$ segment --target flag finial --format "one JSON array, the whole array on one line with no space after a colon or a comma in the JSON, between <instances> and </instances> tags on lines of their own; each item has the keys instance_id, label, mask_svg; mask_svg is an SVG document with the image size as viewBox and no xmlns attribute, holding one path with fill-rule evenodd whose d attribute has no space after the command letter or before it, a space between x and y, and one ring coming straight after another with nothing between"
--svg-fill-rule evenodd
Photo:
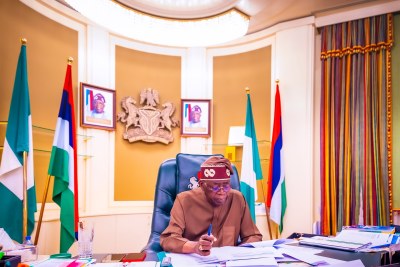
<instances>
[{"instance_id":1,"label":"flag finial","mask_svg":"<svg viewBox=\"0 0 400 267\"><path fill-rule=\"evenodd\" d=\"M245 88L246 94L250 94L250 88L248 87Z\"/></svg>"},{"instance_id":2,"label":"flag finial","mask_svg":"<svg viewBox=\"0 0 400 267\"><path fill-rule=\"evenodd\" d=\"M21 38L20 40L22 45L26 45L27 41L27 39L25 38Z\"/></svg>"},{"instance_id":3,"label":"flag finial","mask_svg":"<svg viewBox=\"0 0 400 267\"><path fill-rule=\"evenodd\" d=\"M71 57L69 57L68 60L68 65L71 65L72 64L74 59Z\"/></svg>"},{"instance_id":4,"label":"flag finial","mask_svg":"<svg viewBox=\"0 0 400 267\"><path fill-rule=\"evenodd\" d=\"M277 79L275 80L276 84L279 84L279 79Z\"/></svg>"}]
</instances>

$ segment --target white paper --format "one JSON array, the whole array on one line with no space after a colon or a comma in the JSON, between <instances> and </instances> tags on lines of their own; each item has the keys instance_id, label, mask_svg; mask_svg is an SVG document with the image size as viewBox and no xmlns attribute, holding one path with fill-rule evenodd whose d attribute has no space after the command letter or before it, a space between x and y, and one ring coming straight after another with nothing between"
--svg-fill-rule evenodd
<instances>
[{"instance_id":1,"label":"white paper","mask_svg":"<svg viewBox=\"0 0 400 267\"><path fill-rule=\"evenodd\" d=\"M359 258L358 260L348 261L350 262L345 262L337 264L332 265L332 266L339 267L365 267L365 266Z\"/></svg>"},{"instance_id":2,"label":"white paper","mask_svg":"<svg viewBox=\"0 0 400 267\"><path fill-rule=\"evenodd\" d=\"M394 234L385 233L371 232L367 232L352 230L342 230L334 239L339 240L345 242L355 242L365 244L370 243L370 247L386 245L390 245L393 235Z\"/></svg>"},{"instance_id":3,"label":"white paper","mask_svg":"<svg viewBox=\"0 0 400 267\"><path fill-rule=\"evenodd\" d=\"M0 243L3 247L3 251L13 250L17 248L16 244L15 244L6 231L2 228L0 228Z\"/></svg>"},{"instance_id":4,"label":"white paper","mask_svg":"<svg viewBox=\"0 0 400 267\"><path fill-rule=\"evenodd\" d=\"M42 261L42 262L31 265L31 266L38 267L65 267L69 265L71 263L75 261L75 259L63 259L51 258L53 259L49 259Z\"/></svg>"},{"instance_id":5,"label":"white paper","mask_svg":"<svg viewBox=\"0 0 400 267\"><path fill-rule=\"evenodd\" d=\"M278 250L281 251L281 248L291 250L297 251L301 251L305 253L314 254L321 253L325 250L316 247L306 246L308 247L302 246L295 246L283 244L283 245L276 246Z\"/></svg>"},{"instance_id":6,"label":"white paper","mask_svg":"<svg viewBox=\"0 0 400 267\"><path fill-rule=\"evenodd\" d=\"M126 263L121 262L107 263L97 263L93 265L89 265L89 266L112 267L155 267L160 265L157 262L153 261L144 261L140 262L136 262ZM30 263L30 266L39 267L65 267L69 264L78 260L72 259L62 259L52 258L44 261L40 262L34 264Z\"/></svg>"},{"instance_id":7,"label":"white paper","mask_svg":"<svg viewBox=\"0 0 400 267\"><path fill-rule=\"evenodd\" d=\"M273 258L259 258L257 259L252 259L242 260L230 261L226 262L226 267L273 267L278 266L278 265L277 261Z\"/></svg>"},{"instance_id":8,"label":"white paper","mask_svg":"<svg viewBox=\"0 0 400 267\"><path fill-rule=\"evenodd\" d=\"M327 257L320 256L310 253L305 252L300 250L295 250L284 248L280 248L280 252L294 258L306 263L316 266L317 265L329 265L343 263L344 261L331 258Z\"/></svg>"},{"instance_id":9,"label":"white paper","mask_svg":"<svg viewBox=\"0 0 400 267\"><path fill-rule=\"evenodd\" d=\"M167 253L167 256L171 257L171 262L173 266L193 266L206 265L217 266L221 262L240 260L252 259L263 258L283 258L283 255L276 249L272 247L268 247L254 248L242 247L227 246L223 247L218 247L212 248L210 256L202 256L194 254Z\"/></svg>"},{"instance_id":10,"label":"white paper","mask_svg":"<svg viewBox=\"0 0 400 267\"><path fill-rule=\"evenodd\" d=\"M272 239L274 240L269 240L256 242L248 243L239 246L246 247L252 247L256 248L263 247L272 247L290 243L297 243L299 242L292 239Z\"/></svg>"}]
</instances>

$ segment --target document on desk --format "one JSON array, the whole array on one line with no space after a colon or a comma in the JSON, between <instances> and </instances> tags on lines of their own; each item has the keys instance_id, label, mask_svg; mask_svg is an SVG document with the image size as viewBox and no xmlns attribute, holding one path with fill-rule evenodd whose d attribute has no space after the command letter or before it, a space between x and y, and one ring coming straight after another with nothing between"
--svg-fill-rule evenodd
<instances>
[{"instance_id":1,"label":"document on desk","mask_svg":"<svg viewBox=\"0 0 400 267\"><path fill-rule=\"evenodd\" d=\"M393 234L373 232L369 232L350 230L343 230L334 238L317 236L310 238L300 238L300 244L312 245L330 248L334 248L343 250L356 251L362 251L365 249L383 246L390 246L393 236Z\"/></svg>"},{"instance_id":2,"label":"document on desk","mask_svg":"<svg viewBox=\"0 0 400 267\"><path fill-rule=\"evenodd\" d=\"M324 265L332 265L337 264L345 262L344 261L331 258L327 257L319 256L309 252L295 249L287 248L281 248L279 249L282 254L287 255L298 260L309 264L313 266Z\"/></svg>"},{"instance_id":3,"label":"document on desk","mask_svg":"<svg viewBox=\"0 0 400 267\"><path fill-rule=\"evenodd\" d=\"M187 266L196 266L200 265L209 266L215 266L221 262L243 260L263 258L283 258L283 255L276 249L272 247L257 248L239 247L228 246L224 247L218 247L212 248L210 256L202 256L195 254L187 254L171 253L167 253L167 256L171 257L172 265Z\"/></svg>"},{"instance_id":4,"label":"document on desk","mask_svg":"<svg viewBox=\"0 0 400 267\"><path fill-rule=\"evenodd\" d=\"M362 231L346 230L342 230L335 238L335 239L343 241L348 241L355 240L356 242L365 244L370 243L370 247L381 246L386 245L390 245L393 237L393 234L388 233L370 232Z\"/></svg>"},{"instance_id":5,"label":"document on desk","mask_svg":"<svg viewBox=\"0 0 400 267\"><path fill-rule=\"evenodd\" d=\"M74 265L75 266L82 266L88 263L90 261L86 260L77 262L77 260L75 259L67 259L53 258L49 258L49 259L36 263L30 266L39 267L65 267L72 266L73 263Z\"/></svg>"},{"instance_id":6,"label":"document on desk","mask_svg":"<svg viewBox=\"0 0 400 267\"><path fill-rule=\"evenodd\" d=\"M370 246L370 243L360 243L357 241L358 240L349 242L350 241L345 241L332 238L316 236L317 237L307 238L301 238L300 243L301 244L315 246L344 250L349 251L357 251L368 246Z\"/></svg>"},{"instance_id":7,"label":"document on desk","mask_svg":"<svg viewBox=\"0 0 400 267\"><path fill-rule=\"evenodd\" d=\"M259 258L255 259L239 260L231 261L227 261L225 265L227 267L277 267L278 265L277 261L273 258Z\"/></svg>"},{"instance_id":8,"label":"document on desk","mask_svg":"<svg viewBox=\"0 0 400 267\"><path fill-rule=\"evenodd\" d=\"M359 258L358 260L356 260L345 262L338 264L333 265L336 267L365 267L365 266Z\"/></svg>"},{"instance_id":9,"label":"document on desk","mask_svg":"<svg viewBox=\"0 0 400 267\"><path fill-rule=\"evenodd\" d=\"M6 231L2 228L0 228L0 243L3 247L3 251L13 250L17 248L16 243L15 245L13 241L10 237Z\"/></svg>"},{"instance_id":10,"label":"document on desk","mask_svg":"<svg viewBox=\"0 0 400 267\"><path fill-rule=\"evenodd\" d=\"M75 266L73 267L86 266L91 265L91 263L95 263L88 260L65 259L63 259L51 258L35 264L30 265L36 267L70 267ZM137 262L125 263L119 262L101 263L97 263L92 266L100 267L155 267L157 266L157 262L153 261L145 261L141 262Z\"/></svg>"},{"instance_id":11,"label":"document on desk","mask_svg":"<svg viewBox=\"0 0 400 267\"><path fill-rule=\"evenodd\" d=\"M140 262L134 262L126 263L121 262L105 263L97 263L92 267L159 267L160 265L160 263L159 262L151 261L144 261Z\"/></svg>"},{"instance_id":12,"label":"document on desk","mask_svg":"<svg viewBox=\"0 0 400 267\"><path fill-rule=\"evenodd\" d=\"M239 246L244 247L252 247L256 248L263 247L273 247L278 246L284 244L292 243L296 243L299 242L292 239L275 239L273 240L269 240L256 242L248 243L246 243Z\"/></svg>"}]
</instances>

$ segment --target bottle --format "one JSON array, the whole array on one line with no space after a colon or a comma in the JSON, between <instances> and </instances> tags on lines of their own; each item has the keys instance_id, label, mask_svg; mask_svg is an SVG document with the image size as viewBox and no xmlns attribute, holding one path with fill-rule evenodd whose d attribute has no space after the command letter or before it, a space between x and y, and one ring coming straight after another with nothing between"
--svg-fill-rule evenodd
<instances>
[{"instance_id":1,"label":"bottle","mask_svg":"<svg viewBox=\"0 0 400 267\"><path fill-rule=\"evenodd\" d=\"M23 243L23 247L28 251L27 255L28 254L26 258L27 258L27 261L33 261L37 260L38 255L37 252L37 248L33 243L31 239L31 236L27 236L26 235L25 240Z\"/></svg>"}]
</instances>

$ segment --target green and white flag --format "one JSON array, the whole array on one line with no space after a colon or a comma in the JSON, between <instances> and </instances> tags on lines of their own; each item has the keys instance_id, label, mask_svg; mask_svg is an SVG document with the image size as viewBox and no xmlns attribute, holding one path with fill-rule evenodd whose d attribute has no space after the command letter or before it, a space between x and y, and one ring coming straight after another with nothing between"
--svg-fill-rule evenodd
<instances>
[{"instance_id":1,"label":"green and white flag","mask_svg":"<svg viewBox=\"0 0 400 267\"><path fill-rule=\"evenodd\" d=\"M32 122L30 108L30 102L27 70L26 47L23 43L20 53L16 73L13 91L9 113L8 122L4 144L0 169L0 201L1 205L0 228L4 228L11 238L16 241L22 243L23 239L23 156L23 152L27 152L27 209L28 217L27 234L30 235L34 228L34 214L36 211L36 196L34 180L33 157L32 130Z\"/></svg>"},{"instance_id":2,"label":"green and white flag","mask_svg":"<svg viewBox=\"0 0 400 267\"><path fill-rule=\"evenodd\" d=\"M256 180L262 179L262 173L259 154L257 142L256 133L252 111L251 103L250 94L247 94L247 103L246 116L245 135L243 144L242 167L241 172L240 189L244 196L248 204L253 221L255 222L255 202L257 199L257 187Z\"/></svg>"}]
</instances>

